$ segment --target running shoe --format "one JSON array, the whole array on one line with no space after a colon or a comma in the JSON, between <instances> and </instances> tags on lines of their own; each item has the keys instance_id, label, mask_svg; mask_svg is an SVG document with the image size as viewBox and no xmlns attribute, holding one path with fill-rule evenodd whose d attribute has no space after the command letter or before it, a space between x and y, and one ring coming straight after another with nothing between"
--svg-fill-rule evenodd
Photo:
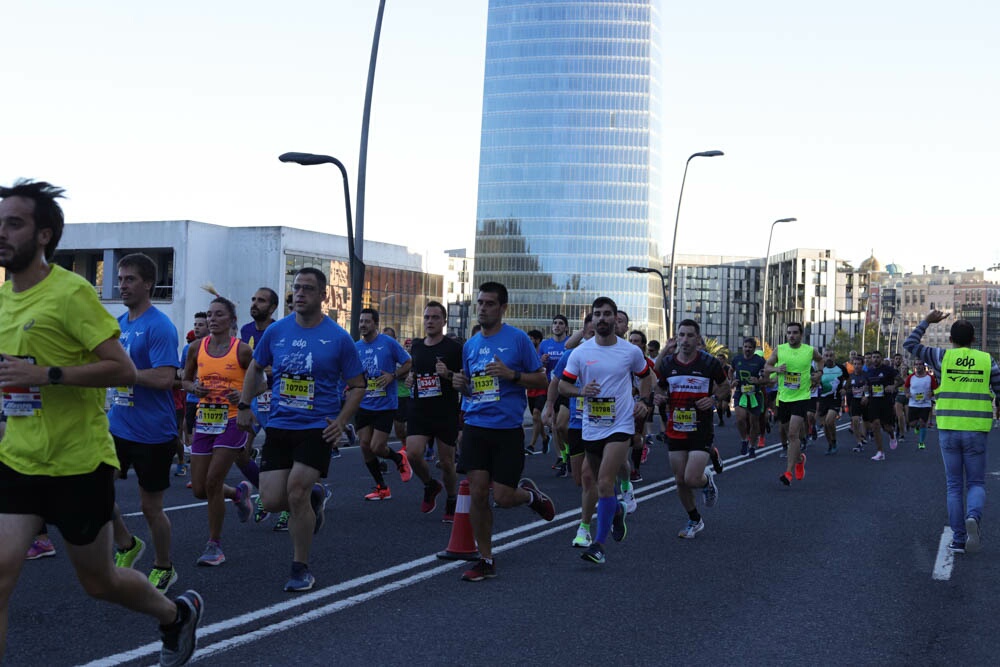
<instances>
[{"instance_id":1,"label":"running shoe","mask_svg":"<svg viewBox=\"0 0 1000 667\"><path fill-rule=\"evenodd\" d=\"M779 476L779 481L786 486L790 486L792 479L792 474L786 471Z\"/></svg>"},{"instance_id":2,"label":"running shoe","mask_svg":"<svg viewBox=\"0 0 1000 667\"><path fill-rule=\"evenodd\" d=\"M630 474L630 482L639 482L644 480L639 469L633 469Z\"/></svg>"},{"instance_id":3,"label":"running shoe","mask_svg":"<svg viewBox=\"0 0 1000 667\"><path fill-rule=\"evenodd\" d=\"M255 523L259 523L269 516L269 512L265 510L260 496L258 496L255 501L255 506L253 518Z\"/></svg>"},{"instance_id":4,"label":"running shoe","mask_svg":"<svg viewBox=\"0 0 1000 667\"><path fill-rule=\"evenodd\" d=\"M921 442L919 442L917 446L918 450L924 450L927 448L926 447L925 443Z\"/></svg>"},{"instance_id":5,"label":"running shoe","mask_svg":"<svg viewBox=\"0 0 1000 667\"><path fill-rule=\"evenodd\" d=\"M604 549L600 543L593 542L581 556L583 560L596 564L604 564L606 560Z\"/></svg>"},{"instance_id":6,"label":"running shoe","mask_svg":"<svg viewBox=\"0 0 1000 667\"><path fill-rule=\"evenodd\" d=\"M723 471L723 463L720 456L719 452L717 448L713 446L710 450L710 457L712 466L716 474L721 474Z\"/></svg>"},{"instance_id":7,"label":"running shoe","mask_svg":"<svg viewBox=\"0 0 1000 667\"><path fill-rule=\"evenodd\" d=\"M572 542L572 546L576 548L588 548L592 543L592 538L588 529L580 525L578 528L576 535Z\"/></svg>"},{"instance_id":8,"label":"running shoe","mask_svg":"<svg viewBox=\"0 0 1000 667\"><path fill-rule=\"evenodd\" d=\"M746 440L742 440L740 447L740 455L747 455L749 450L749 442Z\"/></svg>"},{"instance_id":9,"label":"running shoe","mask_svg":"<svg viewBox=\"0 0 1000 667\"><path fill-rule=\"evenodd\" d=\"M552 500L538 488L536 484L530 478L522 478L517 486L531 493L533 499L530 504L530 508L538 514L546 521L552 521L555 515L555 509Z\"/></svg>"},{"instance_id":10,"label":"running shoe","mask_svg":"<svg viewBox=\"0 0 1000 667\"><path fill-rule=\"evenodd\" d=\"M311 491L310 498L310 502L315 515L314 534L318 533L322 527L325 521L325 507L332 493L321 484L315 483Z\"/></svg>"},{"instance_id":11,"label":"running shoe","mask_svg":"<svg viewBox=\"0 0 1000 667\"><path fill-rule=\"evenodd\" d=\"M625 507L627 515L635 512L637 508L637 502L634 493L634 487L630 484L628 489L623 490L621 496L621 500Z\"/></svg>"},{"instance_id":12,"label":"running shoe","mask_svg":"<svg viewBox=\"0 0 1000 667\"><path fill-rule=\"evenodd\" d=\"M980 532L980 521L971 516L965 519L965 524L967 533L966 550L970 552L974 552L979 551L981 545Z\"/></svg>"},{"instance_id":13,"label":"running shoe","mask_svg":"<svg viewBox=\"0 0 1000 667\"><path fill-rule=\"evenodd\" d=\"M442 523L454 523L456 506L458 497L450 496L446 498L445 509L442 519Z\"/></svg>"},{"instance_id":14,"label":"running shoe","mask_svg":"<svg viewBox=\"0 0 1000 667\"><path fill-rule=\"evenodd\" d=\"M805 472L806 455L804 453L800 455L799 460L795 463L794 468L794 475L796 480L801 480L804 478Z\"/></svg>"},{"instance_id":15,"label":"running shoe","mask_svg":"<svg viewBox=\"0 0 1000 667\"><path fill-rule=\"evenodd\" d=\"M315 583L315 579L309 570L308 566L294 561L291 568L291 574L289 579L284 586L284 591L289 592L304 592L312 589Z\"/></svg>"},{"instance_id":16,"label":"running shoe","mask_svg":"<svg viewBox=\"0 0 1000 667\"><path fill-rule=\"evenodd\" d=\"M237 512L238 520L242 523L246 523L252 514L254 509L252 499L252 489L248 481L242 481L236 486L237 494L237 498L232 500Z\"/></svg>"},{"instance_id":17,"label":"running shoe","mask_svg":"<svg viewBox=\"0 0 1000 667\"><path fill-rule=\"evenodd\" d=\"M174 476L185 476L187 473L187 468L184 463L179 463L175 465Z\"/></svg>"},{"instance_id":18,"label":"running shoe","mask_svg":"<svg viewBox=\"0 0 1000 667\"><path fill-rule=\"evenodd\" d=\"M115 554L115 563L116 567L131 568L139 559L143 555L145 548L145 544L138 536L133 536L133 546L125 550L116 549Z\"/></svg>"},{"instance_id":19,"label":"running shoe","mask_svg":"<svg viewBox=\"0 0 1000 667\"><path fill-rule=\"evenodd\" d=\"M756 448L752 447L750 447L748 451L748 457L752 459L757 457L757 453L756 452Z\"/></svg>"},{"instance_id":20,"label":"running shoe","mask_svg":"<svg viewBox=\"0 0 1000 667\"><path fill-rule=\"evenodd\" d=\"M718 490L714 478L714 474L706 470L707 485L703 489L705 507L712 507L716 505L718 498Z\"/></svg>"},{"instance_id":21,"label":"running shoe","mask_svg":"<svg viewBox=\"0 0 1000 667\"><path fill-rule=\"evenodd\" d=\"M279 516L273 528L273 532L287 532L288 530L289 513L286 511L282 511Z\"/></svg>"},{"instance_id":22,"label":"running shoe","mask_svg":"<svg viewBox=\"0 0 1000 667\"><path fill-rule=\"evenodd\" d=\"M762 434L758 437L757 448L764 448L766 444L765 438Z\"/></svg>"},{"instance_id":23,"label":"running shoe","mask_svg":"<svg viewBox=\"0 0 1000 667\"><path fill-rule=\"evenodd\" d=\"M524 448L524 453L527 455L531 456L541 453L537 451L536 451L533 445L529 445Z\"/></svg>"},{"instance_id":24,"label":"running shoe","mask_svg":"<svg viewBox=\"0 0 1000 667\"><path fill-rule=\"evenodd\" d=\"M495 561L489 564L485 559L481 558L472 567L464 572L461 578L463 581L476 582L489 578L496 578L496 572Z\"/></svg>"},{"instance_id":25,"label":"running shoe","mask_svg":"<svg viewBox=\"0 0 1000 667\"><path fill-rule=\"evenodd\" d=\"M196 649L197 642L196 630L202 616L204 605L202 598L198 593L192 590L188 590L174 599L177 609L177 620L169 626L160 626L160 632L162 643L160 658L160 665L167 667L176 667L187 663Z\"/></svg>"},{"instance_id":26,"label":"running shoe","mask_svg":"<svg viewBox=\"0 0 1000 667\"><path fill-rule=\"evenodd\" d=\"M949 545L948 548L951 553L964 554L966 551L966 544L955 540L952 540Z\"/></svg>"},{"instance_id":27,"label":"running shoe","mask_svg":"<svg viewBox=\"0 0 1000 667\"><path fill-rule=\"evenodd\" d=\"M685 526L678 532L678 537L686 539L694 539L697 533L703 530L705 526L703 520L699 519L698 521L689 520Z\"/></svg>"},{"instance_id":28,"label":"running shoe","mask_svg":"<svg viewBox=\"0 0 1000 667\"><path fill-rule=\"evenodd\" d=\"M443 489L443 485L435 479L432 479L430 483L425 485L423 499L421 506L421 513L429 513L435 511L437 504L437 498Z\"/></svg>"},{"instance_id":29,"label":"running shoe","mask_svg":"<svg viewBox=\"0 0 1000 667\"><path fill-rule=\"evenodd\" d=\"M565 476L565 472L568 467L566 463L559 460L552 468L555 472L555 477L561 477Z\"/></svg>"},{"instance_id":30,"label":"running shoe","mask_svg":"<svg viewBox=\"0 0 1000 667\"><path fill-rule=\"evenodd\" d=\"M412 477L412 468L407 456L405 448L401 448L398 452L401 458L400 462L397 465L401 481L405 483L409 481Z\"/></svg>"},{"instance_id":31,"label":"running shoe","mask_svg":"<svg viewBox=\"0 0 1000 667\"><path fill-rule=\"evenodd\" d=\"M33 560L56 555L56 550L50 539L46 538L35 539L29 548L26 555L26 560Z\"/></svg>"},{"instance_id":32,"label":"running shoe","mask_svg":"<svg viewBox=\"0 0 1000 667\"><path fill-rule=\"evenodd\" d=\"M330 456L331 460L341 458L342 455L338 446L331 447L331 452Z\"/></svg>"},{"instance_id":33,"label":"running shoe","mask_svg":"<svg viewBox=\"0 0 1000 667\"><path fill-rule=\"evenodd\" d=\"M366 501L378 501L387 500L392 498L390 488L387 486L376 485L374 491L364 496Z\"/></svg>"},{"instance_id":34,"label":"running shoe","mask_svg":"<svg viewBox=\"0 0 1000 667\"><path fill-rule=\"evenodd\" d=\"M871 457L871 460L876 461L881 461L885 460L885 457L883 452L881 451L877 451L874 456Z\"/></svg>"},{"instance_id":35,"label":"running shoe","mask_svg":"<svg viewBox=\"0 0 1000 667\"><path fill-rule=\"evenodd\" d=\"M864 449L864 444L862 443L858 443L853 449L852 447L852 451L858 453L863 453Z\"/></svg>"},{"instance_id":36,"label":"running shoe","mask_svg":"<svg viewBox=\"0 0 1000 667\"><path fill-rule=\"evenodd\" d=\"M896 437L892 437L890 440L889 445L891 450L893 450L897 449L898 445L898 441Z\"/></svg>"},{"instance_id":37,"label":"running shoe","mask_svg":"<svg viewBox=\"0 0 1000 667\"><path fill-rule=\"evenodd\" d=\"M176 582L178 578L177 572L172 566L169 568L161 568L154 566L151 570L148 576L149 580L159 592L166 594L172 584Z\"/></svg>"},{"instance_id":38,"label":"running shoe","mask_svg":"<svg viewBox=\"0 0 1000 667\"><path fill-rule=\"evenodd\" d=\"M197 559L196 564L200 566L218 566L225 562L226 558L221 547L217 542L209 541L206 546L202 555Z\"/></svg>"},{"instance_id":39,"label":"running shoe","mask_svg":"<svg viewBox=\"0 0 1000 667\"><path fill-rule=\"evenodd\" d=\"M618 507L613 518L611 533L613 538L616 542L620 542L624 540L627 534L626 516L627 514L625 502L619 502Z\"/></svg>"},{"instance_id":40,"label":"running shoe","mask_svg":"<svg viewBox=\"0 0 1000 667\"><path fill-rule=\"evenodd\" d=\"M571 466L567 461L557 473L557 477L564 478L570 477L572 474Z\"/></svg>"}]
</instances>

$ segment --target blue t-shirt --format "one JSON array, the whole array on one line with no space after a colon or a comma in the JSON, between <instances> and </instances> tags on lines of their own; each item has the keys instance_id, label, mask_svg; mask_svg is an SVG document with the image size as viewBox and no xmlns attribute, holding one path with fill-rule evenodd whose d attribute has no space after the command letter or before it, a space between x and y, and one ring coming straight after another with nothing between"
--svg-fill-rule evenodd
<instances>
[{"instance_id":1,"label":"blue t-shirt","mask_svg":"<svg viewBox=\"0 0 1000 667\"><path fill-rule=\"evenodd\" d=\"M140 443L157 444L169 442L177 437L177 425L172 393L170 389L160 390L136 385L128 387L115 387L109 389L111 408L108 416L111 432L114 436ZM121 330L120 342L139 371L167 366L179 369L178 350L178 334L176 328L167 316L155 306L151 306L141 315L133 321L129 321L127 311L117 319Z\"/></svg>"},{"instance_id":2,"label":"blue t-shirt","mask_svg":"<svg viewBox=\"0 0 1000 667\"><path fill-rule=\"evenodd\" d=\"M336 418L342 406L342 395L338 390L342 378L346 380L361 374L362 368L350 335L327 316L316 326L307 329L297 324L294 313L267 327L254 351L254 360L260 368L271 366L273 371L272 392L268 426L292 430L302 430L327 427L326 418Z\"/></svg>"},{"instance_id":3,"label":"blue t-shirt","mask_svg":"<svg viewBox=\"0 0 1000 667\"><path fill-rule=\"evenodd\" d=\"M548 359L544 364L546 370L547 378L551 380L555 368L565 351L565 339L560 342L550 338L542 341L539 346L538 353L540 358L545 354L549 355Z\"/></svg>"},{"instance_id":4,"label":"blue t-shirt","mask_svg":"<svg viewBox=\"0 0 1000 667\"><path fill-rule=\"evenodd\" d=\"M579 397L568 398L570 412L568 424L568 429L582 430L582 420L583 414L580 408L583 399ZM563 374L573 350L565 350L558 362L553 371L553 376L562 379ZM577 381L574 386L579 387L581 382Z\"/></svg>"},{"instance_id":5,"label":"blue t-shirt","mask_svg":"<svg viewBox=\"0 0 1000 667\"><path fill-rule=\"evenodd\" d=\"M398 406L397 382L395 378L397 364L401 365L410 360L410 356L396 340L384 334L379 334L369 343L362 339L355 342L358 355L366 377L366 392L360 408L371 411L381 411L396 410ZM383 388L377 388L373 383L384 371L393 374L394 379Z\"/></svg>"},{"instance_id":6,"label":"blue t-shirt","mask_svg":"<svg viewBox=\"0 0 1000 667\"><path fill-rule=\"evenodd\" d=\"M466 342L463 351L463 372L468 381L472 393L465 414L465 423L482 428L504 429L521 427L527 403L525 388L503 379L485 375L485 366L497 357L511 370L523 373L537 372L543 368L530 338L523 331L502 323L500 330L494 335L487 337L480 332Z\"/></svg>"},{"instance_id":7,"label":"blue t-shirt","mask_svg":"<svg viewBox=\"0 0 1000 667\"><path fill-rule=\"evenodd\" d=\"M186 364L186 361L190 346L190 342L183 347L183 349L180 358L180 368L183 370ZM195 394L189 393L185 393L185 403L199 403L199 398Z\"/></svg>"}]
</instances>

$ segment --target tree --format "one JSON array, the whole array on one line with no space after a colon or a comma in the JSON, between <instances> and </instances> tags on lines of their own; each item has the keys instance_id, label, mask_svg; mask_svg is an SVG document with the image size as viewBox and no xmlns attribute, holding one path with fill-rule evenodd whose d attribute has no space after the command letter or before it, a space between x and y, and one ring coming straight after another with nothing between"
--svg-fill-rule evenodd
<instances>
[{"instance_id":1,"label":"tree","mask_svg":"<svg viewBox=\"0 0 1000 667\"><path fill-rule=\"evenodd\" d=\"M725 355L727 359L731 359L731 354L728 348L715 338L704 338L703 341L704 349L713 356L716 356L721 353Z\"/></svg>"}]
</instances>

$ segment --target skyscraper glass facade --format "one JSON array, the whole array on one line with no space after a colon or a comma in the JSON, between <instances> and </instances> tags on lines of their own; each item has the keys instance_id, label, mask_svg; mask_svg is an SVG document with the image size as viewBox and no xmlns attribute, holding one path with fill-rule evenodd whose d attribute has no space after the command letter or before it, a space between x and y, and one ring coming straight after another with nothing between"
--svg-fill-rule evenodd
<instances>
[{"instance_id":1,"label":"skyscraper glass facade","mask_svg":"<svg viewBox=\"0 0 1000 667\"><path fill-rule=\"evenodd\" d=\"M634 327L646 330L652 338L663 338L662 290L657 275L626 272L629 265L660 267L660 65L658 0L489 0L475 256L474 283L497 280L511 291L506 321L517 327L546 329L557 312L578 320L598 295L611 296L630 316Z\"/></svg>"}]
</instances>

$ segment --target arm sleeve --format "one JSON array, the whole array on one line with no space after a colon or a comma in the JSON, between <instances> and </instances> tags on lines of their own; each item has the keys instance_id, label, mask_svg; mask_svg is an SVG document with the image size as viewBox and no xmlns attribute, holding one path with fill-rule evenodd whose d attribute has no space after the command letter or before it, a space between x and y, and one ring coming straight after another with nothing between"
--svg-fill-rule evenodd
<instances>
[{"instance_id":1,"label":"arm sleeve","mask_svg":"<svg viewBox=\"0 0 1000 667\"><path fill-rule=\"evenodd\" d=\"M929 324L925 319L918 324L904 342L903 347L910 355L925 362L930 368L936 371L941 371L941 363L945 351L940 348L925 346L920 342ZM992 373L991 375L991 385L992 383Z\"/></svg>"}]
</instances>

